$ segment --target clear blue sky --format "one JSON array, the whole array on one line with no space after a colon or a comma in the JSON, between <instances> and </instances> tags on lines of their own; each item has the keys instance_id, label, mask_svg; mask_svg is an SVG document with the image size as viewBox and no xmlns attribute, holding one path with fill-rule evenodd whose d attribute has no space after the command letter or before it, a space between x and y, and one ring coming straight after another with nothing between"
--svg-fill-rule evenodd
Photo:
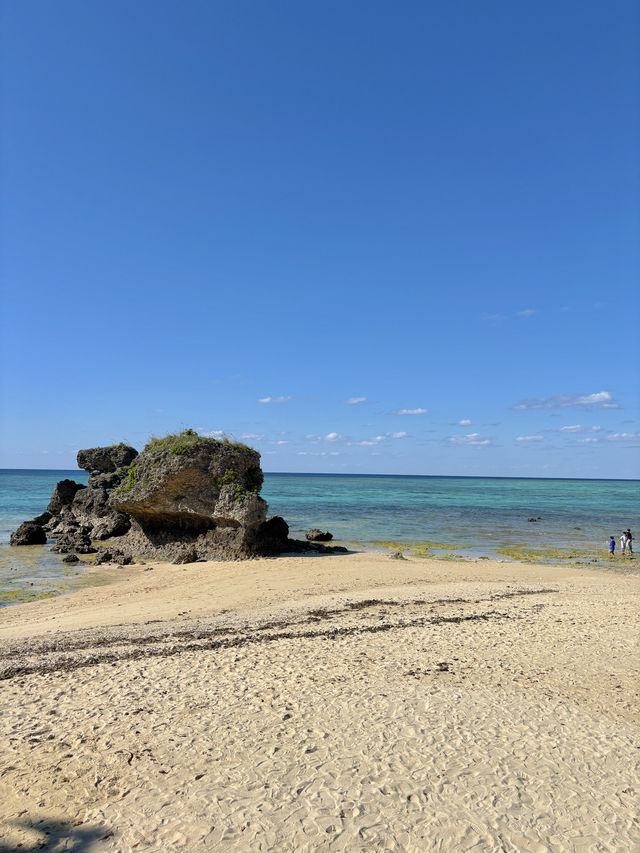
<instances>
[{"instance_id":1,"label":"clear blue sky","mask_svg":"<svg viewBox=\"0 0 640 853\"><path fill-rule=\"evenodd\" d=\"M220 429L260 449L265 470L599 477L640 477L639 288L639 16L636 2L293 2L38 2L3 3L2 184L2 467L73 468L77 448L126 440L140 448L151 435L188 427L214 434Z\"/></svg>"}]
</instances>

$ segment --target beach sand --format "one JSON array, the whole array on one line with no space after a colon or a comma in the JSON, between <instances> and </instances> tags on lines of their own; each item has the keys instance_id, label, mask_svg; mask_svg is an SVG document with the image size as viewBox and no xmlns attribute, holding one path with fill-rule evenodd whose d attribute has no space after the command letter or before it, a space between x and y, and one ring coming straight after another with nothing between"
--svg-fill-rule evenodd
<instances>
[{"instance_id":1,"label":"beach sand","mask_svg":"<svg viewBox=\"0 0 640 853\"><path fill-rule=\"evenodd\" d=\"M111 584L0 610L0 850L153 851L175 850L362 851L640 851L639 575L493 561L392 560L384 552L337 556L293 556L244 562L96 568Z\"/></svg>"}]
</instances>

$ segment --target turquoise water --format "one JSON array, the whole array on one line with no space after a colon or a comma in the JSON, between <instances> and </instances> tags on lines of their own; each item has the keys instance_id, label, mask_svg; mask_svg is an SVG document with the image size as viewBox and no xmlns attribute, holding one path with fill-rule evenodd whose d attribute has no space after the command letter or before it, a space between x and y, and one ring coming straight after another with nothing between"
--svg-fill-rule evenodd
<instances>
[{"instance_id":1,"label":"turquoise water","mask_svg":"<svg viewBox=\"0 0 640 853\"><path fill-rule=\"evenodd\" d=\"M635 535L640 527L640 483L636 481L387 476L360 475L266 474L262 494L269 504L270 514L282 515L290 525L291 535L300 538L311 526L331 530L336 541L372 546L378 541L441 542L467 556L495 556L495 549L515 544L533 547L575 547L604 549L609 535L619 536L621 530L630 526ZM67 478L86 483L86 471L0 470L0 585L37 591L51 588L51 583L69 573L60 556L51 552L47 546L8 547L10 533L22 522L44 511L57 480ZM535 523L526 522L528 517L541 518Z\"/></svg>"}]
</instances>

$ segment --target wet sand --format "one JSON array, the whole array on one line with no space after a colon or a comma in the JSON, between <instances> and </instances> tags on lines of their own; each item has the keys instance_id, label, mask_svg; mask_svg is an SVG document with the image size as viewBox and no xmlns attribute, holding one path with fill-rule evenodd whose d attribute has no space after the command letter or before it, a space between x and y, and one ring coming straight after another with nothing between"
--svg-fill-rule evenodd
<instances>
[{"instance_id":1,"label":"wet sand","mask_svg":"<svg viewBox=\"0 0 640 853\"><path fill-rule=\"evenodd\" d=\"M387 850L628 851L640 848L639 576L582 569L488 561L451 562L363 553L179 566L156 564L108 569L112 584L0 610L0 850Z\"/></svg>"}]
</instances>

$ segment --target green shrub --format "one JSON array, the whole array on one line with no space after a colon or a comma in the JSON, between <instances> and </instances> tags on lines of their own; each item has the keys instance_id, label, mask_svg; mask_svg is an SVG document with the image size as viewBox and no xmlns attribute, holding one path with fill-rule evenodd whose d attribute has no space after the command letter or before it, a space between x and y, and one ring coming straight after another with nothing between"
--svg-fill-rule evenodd
<instances>
[{"instance_id":1,"label":"green shrub","mask_svg":"<svg viewBox=\"0 0 640 853\"><path fill-rule=\"evenodd\" d=\"M220 440L201 436L192 429L187 429L179 433L168 435L164 437L152 437L145 447L144 451L153 453L161 451L168 451L179 456L187 455L202 450L214 453L222 446L238 450L252 450L248 446L238 442L234 442L225 437Z\"/></svg>"},{"instance_id":2,"label":"green shrub","mask_svg":"<svg viewBox=\"0 0 640 853\"><path fill-rule=\"evenodd\" d=\"M115 490L115 495L123 495L131 491L135 486L137 482L138 470L138 465L136 464L127 469L123 473L123 478L119 486Z\"/></svg>"}]
</instances>

